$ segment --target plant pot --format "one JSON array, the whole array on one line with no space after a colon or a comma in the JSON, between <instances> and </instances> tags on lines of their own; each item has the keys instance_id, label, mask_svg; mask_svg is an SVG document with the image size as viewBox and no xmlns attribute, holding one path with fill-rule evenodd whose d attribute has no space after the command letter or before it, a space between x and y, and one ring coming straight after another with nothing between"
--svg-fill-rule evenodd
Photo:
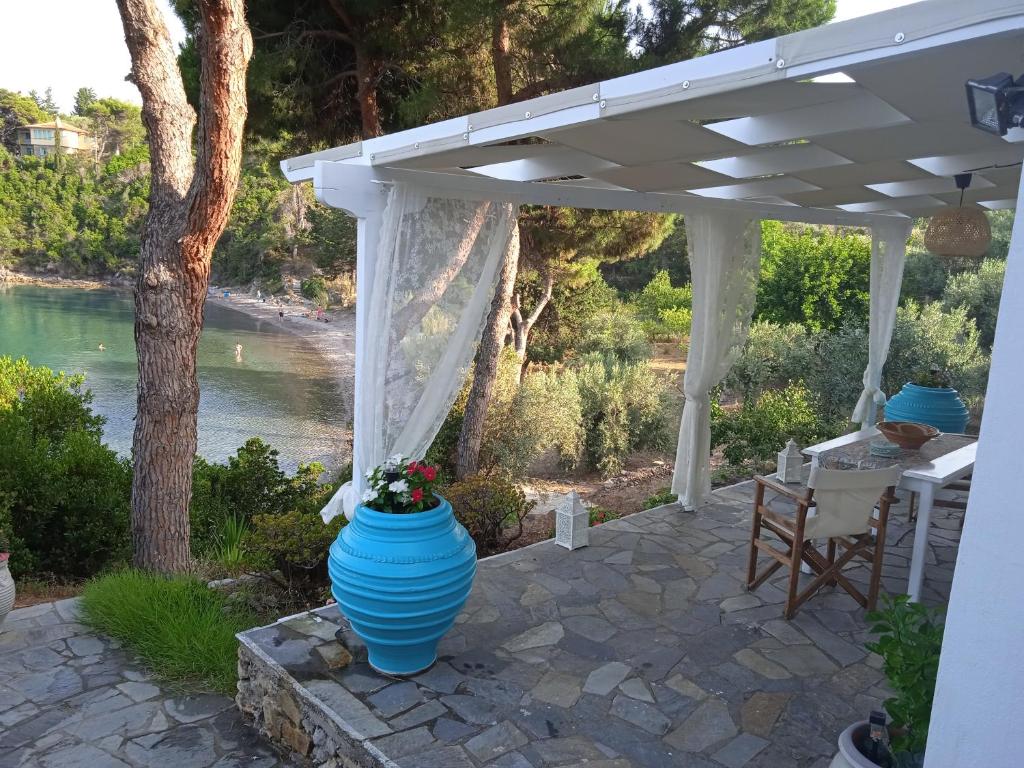
<instances>
[{"instance_id":1,"label":"plant pot","mask_svg":"<svg viewBox=\"0 0 1024 768\"><path fill-rule=\"evenodd\" d=\"M890 421L900 421L931 425L943 432L954 433L964 433L969 420L969 411L956 390L948 387L924 387L909 382L885 405L885 420Z\"/></svg>"},{"instance_id":2,"label":"plant pot","mask_svg":"<svg viewBox=\"0 0 1024 768\"><path fill-rule=\"evenodd\" d=\"M861 721L851 725L842 732L838 739L838 752L831 763L829 768L881 768L880 764L873 761L861 754L854 744L863 737L869 726L868 721Z\"/></svg>"},{"instance_id":3,"label":"plant pot","mask_svg":"<svg viewBox=\"0 0 1024 768\"><path fill-rule=\"evenodd\" d=\"M9 571L8 562L6 557L0 561L0 625L1 627L7 615L12 609L15 601L16 591L13 578Z\"/></svg>"},{"instance_id":4,"label":"plant pot","mask_svg":"<svg viewBox=\"0 0 1024 768\"><path fill-rule=\"evenodd\" d=\"M452 626L470 594L476 569L476 545L463 526L455 520L450 504L439 496L440 505L431 510L408 514L390 514L359 506L352 522L343 529L330 549L329 566L333 596L357 635L367 644L369 663L380 672L392 675L411 675L428 668L435 662L438 642Z\"/></svg>"}]
</instances>

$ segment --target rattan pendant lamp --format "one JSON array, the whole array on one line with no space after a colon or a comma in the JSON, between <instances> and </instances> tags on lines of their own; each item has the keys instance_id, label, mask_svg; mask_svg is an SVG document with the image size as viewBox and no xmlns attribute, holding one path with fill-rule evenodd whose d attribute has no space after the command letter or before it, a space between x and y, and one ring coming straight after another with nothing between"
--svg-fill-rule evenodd
<instances>
[{"instance_id":1,"label":"rattan pendant lamp","mask_svg":"<svg viewBox=\"0 0 1024 768\"><path fill-rule=\"evenodd\" d=\"M960 205L956 208L942 211L932 216L924 237L924 244L928 251L937 256L950 259L979 259L986 253L991 240L991 232L989 223L984 211L976 208L963 208L964 191L970 186L972 173L954 175L956 185L960 192Z\"/></svg>"}]
</instances>

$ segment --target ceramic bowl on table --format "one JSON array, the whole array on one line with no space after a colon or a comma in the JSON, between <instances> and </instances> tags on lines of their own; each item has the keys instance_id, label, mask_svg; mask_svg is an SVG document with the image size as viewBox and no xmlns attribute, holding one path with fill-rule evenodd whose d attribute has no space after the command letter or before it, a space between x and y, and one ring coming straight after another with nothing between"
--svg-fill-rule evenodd
<instances>
[{"instance_id":1,"label":"ceramic bowl on table","mask_svg":"<svg viewBox=\"0 0 1024 768\"><path fill-rule=\"evenodd\" d=\"M876 424L876 428L889 442L894 443L904 449L917 450L927 442L940 434L939 430L929 425L911 422L891 421L883 421Z\"/></svg>"}]
</instances>

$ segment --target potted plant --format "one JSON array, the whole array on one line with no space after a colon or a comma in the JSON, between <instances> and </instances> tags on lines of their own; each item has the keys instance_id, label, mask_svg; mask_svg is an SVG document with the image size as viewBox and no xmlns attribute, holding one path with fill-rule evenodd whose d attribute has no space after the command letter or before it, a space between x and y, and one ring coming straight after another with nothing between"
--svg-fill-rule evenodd
<instances>
[{"instance_id":1,"label":"potted plant","mask_svg":"<svg viewBox=\"0 0 1024 768\"><path fill-rule=\"evenodd\" d=\"M879 639L866 647L882 657L884 670L894 695L884 703L891 722L880 733L867 720L855 723L842 732L838 741L839 751L830 768L922 768L943 636L943 626L939 610L910 602L906 595L888 599L885 609L866 615Z\"/></svg>"},{"instance_id":2,"label":"potted plant","mask_svg":"<svg viewBox=\"0 0 1024 768\"><path fill-rule=\"evenodd\" d=\"M16 593L14 581L9 570L9 563L10 549L9 540L4 531L0 529L0 625L1 627L8 613L12 610L15 600Z\"/></svg>"},{"instance_id":3,"label":"potted plant","mask_svg":"<svg viewBox=\"0 0 1024 768\"><path fill-rule=\"evenodd\" d=\"M969 411L956 389L950 387L950 375L934 363L929 369L915 376L913 381L906 383L898 393L885 404L885 418L889 421L905 421L930 425L943 432L964 433L969 420Z\"/></svg>"},{"instance_id":4,"label":"potted plant","mask_svg":"<svg viewBox=\"0 0 1024 768\"><path fill-rule=\"evenodd\" d=\"M329 565L333 596L357 635L366 643L370 665L381 672L393 675L412 675L433 665L439 640L450 629L469 595L476 569L476 547L472 538L455 518L450 503L433 491L437 468L396 455L381 466L366 472L367 488L352 520L341 532L330 548Z\"/></svg>"}]
</instances>

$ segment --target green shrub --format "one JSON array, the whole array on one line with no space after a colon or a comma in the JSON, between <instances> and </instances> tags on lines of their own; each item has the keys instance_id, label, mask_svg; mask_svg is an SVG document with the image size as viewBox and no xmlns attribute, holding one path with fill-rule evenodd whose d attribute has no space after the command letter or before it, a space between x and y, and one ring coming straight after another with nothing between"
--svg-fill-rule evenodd
<instances>
[{"instance_id":1,"label":"green shrub","mask_svg":"<svg viewBox=\"0 0 1024 768\"><path fill-rule=\"evenodd\" d=\"M523 492L507 478L499 475L487 475L479 474L447 486L442 494L451 504L456 517L467 530L476 543L478 556L484 556L504 550L511 542L519 538L523 531L522 521L535 505L533 501L527 501Z\"/></svg>"},{"instance_id":2,"label":"green shrub","mask_svg":"<svg viewBox=\"0 0 1024 768\"><path fill-rule=\"evenodd\" d=\"M326 502L333 490L332 486L319 483L318 479L324 470L319 463L302 464L291 478L279 467L278 452L258 438L251 438L224 464L211 463L196 456L193 473L193 494L190 507L193 551L200 554L214 550L227 518L237 515L245 522L259 514L279 514L296 509L304 512L318 511Z\"/></svg>"},{"instance_id":3,"label":"green shrub","mask_svg":"<svg viewBox=\"0 0 1024 768\"><path fill-rule=\"evenodd\" d=\"M192 688L208 689L228 695L235 693L237 681L237 644L235 634L256 624L254 616L229 607L222 596L194 577L188 576L168 577L128 570L107 575L87 584L82 597L83 620L101 632L120 641L137 653L162 678Z\"/></svg>"},{"instance_id":4,"label":"green shrub","mask_svg":"<svg viewBox=\"0 0 1024 768\"><path fill-rule=\"evenodd\" d=\"M724 458L732 465L772 461L790 437L802 446L812 444L838 433L821 422L814 396L801 384L792 384L781 390L767 390L754 399L745 401L739 409L725 410L715 402L712 406L711 432L713 447L722 446Z\"/></svg>"},{"instance_id":5,"label":"green shrub","mask_svg":"<svg viewBox=\"0 0 1024 768\"><path fill-rule=\"evenodd\" d=\"M910 602L906 594L895 597L887 597L882 610L869 613L866 618L872 623L871 631L878 635L878 640L867 644L867 649L882 656L884 672L895 695L886 700L885 707L892 720L890 749L899 757L920 756L925 750L943 637L942 613L936 609Z\"/></svg>"},{"instance_id":6,"label":"green shrub","mask_svg":"<svg viewBox=\"0 0 1024 768\"><path fill-rule=\"evenodd\" d=\"M588 507L588 523L590 527L600 525L611 520L619 519L621 516L617 511L601 506Z\"/></svg>"},{"instance_id":7,"label":"green shrub","mask_svg":"<svg viewBox=\"0 0 1024 768\"><path fill-rule=\"evenodd\" d=\"M641 448L664 448L668 442L667 393L666 383L654 373L646 362L627 364L590 355L562 375L574 377L579 391L583 422L585 465L599 470L606 475L618 472L627 456Z\"/></svg>"},{"instance_id":8,"label":"green shrub","mask_svg":"<svg viewBox=\"0 0 1024 768\"><path fill-rule=\"evenodd\" d=\"M546 371L536 371L526 376L513 404L515 417L510 427L516 433L507 439L529 441L534 457L547 450L554 450L562 467L566 469L575 469L580 463L586 436L583 420L582 402L575 377L562 372Z\"/></svg>"},{"instance_id":9,"label":"green shrub","mask_svg":"<svg viewBox=\"0 0 1024 768\"><path fill-rule=\"evenodd\" d=\"M762 225L762 249L761 272L757 295L756 318L780 323L800 323L813 331L837 329L844 321L865 322L868 315L871 247L870 239L862 234L829 227L796 226L766 220Z\"/></svg>"},{"instance_id":10,"label":"green shrub","mask_svg":"<svg viewBox=\"0 0 1024 768\"><path fill-rule=\"evenodd\" d=\"M656 274L635 299L634 304L638 315L644 322L645 329L650 337L658 339L664 338L677 339L689 334L692 312L692 302L693 296L692 285L688 284L676 288L672 285L668 271L662 270Z\"/></svg>"},{"instance_id":11,"label":"green shrub","mask_svg":"<svg viewBox=\"0 0 1024 768\"><path fill-rule=\"evenodd\" d=\"M610 356L622 362L635 362L650 359L652 351L644 326L628 308L619 306L614 310L596 313L584 331L576 350L581 354L597 353L606 356Z\"/></svg>"},{"instance_id":12,"label":"green shrub","mask_svg":"<svg viewBox=\"0 0 1024 768\"><path fill-rule=\"evenodd\" d=\"M529 359L538 363L557 363L577 350L595 317L601 314L616 311L620 305L616 291L609 287L594 268L592 275L584 272L573 280L560 280L555 283L552 299L542 313L529 335ZM527 307L534 306L532 297L526 296L523 303Z\"/></svg>"},{"instance_id":13,"label":"green shrub","mask_svg":"<svg viewBox=\"0 0 1024 768\"><path fill-rule=\"evenodd\" d=\"M327 307L329 298L327 283L324 278L320 276L314 276L302 281L301 286L301 292L303 296L310 300L318 307Z\"/></svg>"},{"instance_id":14,"label":"green shrub","mask_svg":"<svg viewBox=\"0 0 1024 768\"><path fill-rule=\"evenodd\" d=\"M1003 282L1005 274L1006 261L998 259L985 259L975 271L967 271L950 276L942 297L942 302L947 311L961 306L966 308L968 317L974 320L979 332L979 341L984 348L991 349L994 341L996 323Z\"/></svg>"},{"instance_id":15,"label":"green shrub","mask_svg":"<svg viewBox=\"0 0 1024 768\"><path fill-rule=\"evenodd\" d=\"M677 494L673 493L671 489L667 487L658 490L656 493L650 496L645 500L643 509L651 509L660 506L676 503L678 499Z\"/></svg>"},{"instance_id":16,"label":"green shrub","mask_svg":"<svg viewBox=\"0 0 1024 768\"><path fill-rule=\"evenodd\" d=\"M950 271L945 261L924 250L907 251L901 290L901 302L912 300L922 304L941 298L950 276Z\"/></svg>"},{"instance_id":17,"label":"green shrub","mask_svg":"<svg viewBox=\"0 0 1024 768\"><path fill-rule=\"evenodd\" d=\"M273 566L280 570L291 586L301 586L326 582L328 550L345 523L345 516L338 516L325 524L318 513L294 510L281 514L259 514L252 517L252 531L248 543L254 558L267 558Z\"/></svg>"},{"instance_id":18,"label":"green shrub","mask_svg":"<svg viewBox=\"0 0 1024 768\"><path fill-rule=\"evenodd\" d=\"M928 370L933 364L950 373L952 384L967 399L981 398L987 383L989 356L980 348L978 331L962 306L945 312L939 303L923 305L909 302L898 310L888 359L883 370L882 391L891 397L922 371ZM859 324L848 323L835 333L823 333L818 336L816 360L805 382L818 399L825 420L848 419L862 389L862 375L867 362L867 328Z\"/></svg>"},{"instance_id":19,"label":"green shrub","mask_svg":"<svg viewBox=\"0 0 1024 768\"><path fill-rule=\"evenodd\" d=\"M130 466L101 442L102 419L89 410L90 394L80 390L81 377L69 377L6 358L0 358L0 498L5 499L2 510L11 540L11 568L16 576L49 574L61 579L89 576L127 557L130 483Z\"/></svg>"},{"instance_id":20,"label":"green shrub","mask_svg":"<svg viewBox=\"0 0 1024 768\"><path fill-rule=\"evenodd\" d=\"M749 335L740 353L723 381L723 386L745 400L756 396L766 389L782 387L791 382L803 381L808 377L815 363L815 338L802 326L796 323L781 325L766 321L754 321L751 326Z\"/></svg>"}]
</instances>

